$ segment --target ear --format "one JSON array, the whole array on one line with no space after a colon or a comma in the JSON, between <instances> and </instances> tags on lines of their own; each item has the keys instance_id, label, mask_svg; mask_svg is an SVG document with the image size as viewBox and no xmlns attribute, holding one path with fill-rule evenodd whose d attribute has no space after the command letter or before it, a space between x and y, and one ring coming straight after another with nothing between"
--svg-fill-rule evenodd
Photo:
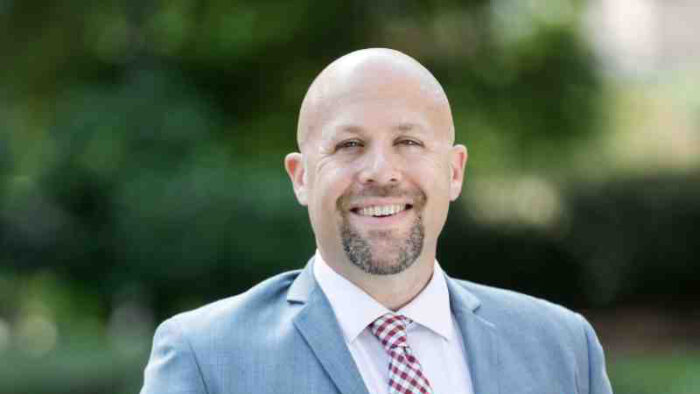
<instances>
[{"instance_id":1,"label":"ear","mask_svg":"<svg viewBox=\"0 0 700 394\"><path fill-rule=\"evenodd\" d=\"M451 169L450 180L450 200L455 201L460 195L462 188L468 154L466 146L462 145L456 145L451 148L450 157L450 165Z\"/></svg>"},{"instance_id":2,"label":"ear","mask_svg":"<svg viewBox=\"0 0 700 394\"><path fill-rule=\"evenodd\" d=\"M307 191L305 167L303 161L303 154L296 152L288 154L285 158L284 165L287 173L291 180L296 197L300 204L306 206L307 204Z\"/></svg>"}]
</instances>

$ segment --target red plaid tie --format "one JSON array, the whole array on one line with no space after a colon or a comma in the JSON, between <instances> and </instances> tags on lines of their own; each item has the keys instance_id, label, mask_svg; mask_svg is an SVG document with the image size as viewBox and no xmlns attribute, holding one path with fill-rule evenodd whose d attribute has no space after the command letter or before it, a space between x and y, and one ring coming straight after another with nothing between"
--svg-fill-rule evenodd
<instances>
[{"instance_id":1,"label":"red plaid tie","mask_svg":"<svg viewBox=\"0 0 700 394\"><path fill-rule=\"evenodd\" d=\"M404 316L388 313L375 320L369 327L372 333L379 339L391 358L389 366L389 394L432 394L433 392L427 377L423 374L421 364L414 355L407 342L406 326L411 323L410 319Z\"/></svg>"}]
</instances>

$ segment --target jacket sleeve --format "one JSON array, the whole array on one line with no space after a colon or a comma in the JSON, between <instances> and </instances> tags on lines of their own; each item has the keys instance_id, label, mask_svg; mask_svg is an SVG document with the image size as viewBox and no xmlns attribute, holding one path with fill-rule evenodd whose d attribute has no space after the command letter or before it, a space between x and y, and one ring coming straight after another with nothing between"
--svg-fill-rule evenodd
<instances>
[{"instance_id":1,"label":"jacket sleeve","mask_svg":"<svg viewBox=\"0 0 700 394\"><path fill-rule=\"evenodd\" d=\"M190 345L184 336L176 320L172 318L162 323L157 329L154 336L152 349L149 360L144 372L144 383L140 393L145 394L176 393L181 394L206 394L207 392L197 361Z\"/></svg>"},{"instance_id":2,"label":"jacket sleeve","mask_svg":"<svg viewBox=\"0 0 700 394\"><path fill-rule=\"evenodd\" d=\"M612 394L612 388L606 370L605 358L603 349L596 335L594 330L590 324L586 319L579 315L583 325L583 329L586 339L588 359L588 376L589 394Z\"/></svg>"}]
</instances>

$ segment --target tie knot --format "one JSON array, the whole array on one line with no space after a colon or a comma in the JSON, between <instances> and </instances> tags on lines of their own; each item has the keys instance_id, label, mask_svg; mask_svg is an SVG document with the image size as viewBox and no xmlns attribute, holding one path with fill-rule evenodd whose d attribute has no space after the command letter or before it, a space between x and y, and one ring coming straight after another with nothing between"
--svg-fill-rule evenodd
<instances>
[{"instance_id":1,"label":"tie knot","mask_svg":"<svg viewBox=\"0 0 700 394\"><path fill-rule=\"evenodd\" d=\"M404 316L388 313L378 318L369 326L370 330L380 341L387 351L388 351L397 347L407 347L406 336L406 327L411 323L410 319Z\"/></svg>"}]
</instances>

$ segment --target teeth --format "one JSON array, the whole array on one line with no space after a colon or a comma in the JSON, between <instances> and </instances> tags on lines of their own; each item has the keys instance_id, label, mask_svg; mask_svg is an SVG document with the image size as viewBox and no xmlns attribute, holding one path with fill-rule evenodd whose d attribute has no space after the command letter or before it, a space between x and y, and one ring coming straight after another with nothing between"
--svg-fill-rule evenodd
<instances>
[{"instance_id":1,"label":"teeth","mask_svg":"<svg viewBox=\"0 0 700 394\"><path fill-rule=\"evenodd\" d=\"M405 209L405 205L394 204L394 205L373 206L362 208L357 212L363 216L373 216L377 217L394 215L404 210Z\"/></svg>"}]
</instances>

